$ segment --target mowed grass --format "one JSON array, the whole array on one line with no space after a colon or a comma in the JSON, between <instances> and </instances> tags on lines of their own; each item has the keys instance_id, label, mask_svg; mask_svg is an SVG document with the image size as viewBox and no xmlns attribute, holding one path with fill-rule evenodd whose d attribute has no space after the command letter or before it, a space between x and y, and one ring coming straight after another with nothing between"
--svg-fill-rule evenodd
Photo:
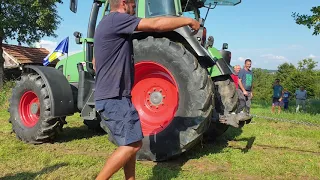
<instances>
[{"instance_id":1,"label":"mowed grass","mask_svg":"<svg viewBox=\"0 0 320 180\"><path fill-rule=\"evenodd\" d=\"M222 136L213 141L204 141L185 154L167 162L157 163L145 161L138 161L136 173L137 179L206 179L320 179L320 127L307 126L280 122L268 121L263 119L255 118L252 124L245 125L242 129L231 128ZM79 114L67 118L68 124L64 127L64 131L60 133L55 142L50 144L34 145L26 144L18 140L11 131L11 126L8 122L9 114L4 109L0 113L0 178L5 180L12 179L94 179L99 172L108 156L117 148L108 141L107 135L95 133L87 129L83 124ZM114 175L113 179L125 179L122 170ZM302 114L295 114L295 119L309 118ZM256 107L253 111L263 112Z\"/></svg>"}]
</instances>

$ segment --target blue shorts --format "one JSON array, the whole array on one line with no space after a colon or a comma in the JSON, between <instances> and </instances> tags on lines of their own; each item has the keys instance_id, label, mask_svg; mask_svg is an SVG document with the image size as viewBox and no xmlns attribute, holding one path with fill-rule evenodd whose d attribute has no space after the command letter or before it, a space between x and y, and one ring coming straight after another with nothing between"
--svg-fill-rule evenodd
<instances>
[{"instance_id":1,"label":"blue shorts","mask_svg":"<svg viewBox=\"0 0 320 180\"><path fill-rule=\"evenodd\" d=\"M273 97L272 103L273 101L272 105L275 106L280 106L280 100L279 102L280 98Z\"/></svg>"},{"instance_id":2,"label":"blue shorts","mask_svg":"<svg viewBox=\"0 0 320 180\"><path fill-rule=\"evenodd\" d=\"M98 111L101 117L101 121L100 124L103 129L108 133L110 140L114 143L119 146L125 146L143 139L143 135L140 121L138 112L137 111L132 103L130 98L124 97L119 98L100 100L95 102L96 107L96 111Z\"/></svg>"}]
</instances>

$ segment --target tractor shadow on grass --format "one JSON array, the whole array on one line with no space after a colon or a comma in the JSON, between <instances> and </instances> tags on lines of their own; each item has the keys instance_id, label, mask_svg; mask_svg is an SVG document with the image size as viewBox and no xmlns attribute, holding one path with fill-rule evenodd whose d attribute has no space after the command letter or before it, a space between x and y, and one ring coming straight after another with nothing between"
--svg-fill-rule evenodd
<instances>
[{"instance_id":1,"label":"tractor shadow on grass","mask_svg":"<svg viewBox=\"0 0 320 180\"><path fill-rule=\"evenodd\" d=\"M205 171L219 171L229 167L206 167L206 162L196 161L199 159L210 154L214 154L223 153L224 148L230 147L234 149L240 149L243 153L247 153L251 148L256 138L254 137L235 139L242 133L242 129L240 128L229 127L227 131L219 137L216 138L204 137L202 141L190 150L182 154L167 161L163 162L157 162L153 169L153 176L148 180L172 179L177 178L182 171L188 172L189 170L192 175L192 168L197 168L201 169ZM230 141L244 141L247 143L244 148L238 147L230 146ZM186 167L182 166L186 165Z\"/></svg>"},{"instance_id":2,"label":"tractor shadow on grass","mask_svg":"<svg viewBox=\"0 0 320 180\"><path fill-rule=\"evenodd\" d=\"M59 142L60 143L65 142L69 142L75 140L85 139L92 138L92 137L105 135L106 133L102 131L89 129L88 128L86 125L83 125L79 127L64 127L62 132L59 133L55 140L55 142Z\"/></svg>"},{"instance_id":3,"label":"tractor shadow on grass","mask_svg":"<svg viewBox=\"0 0 320 180\"><path fill-rule=\"evenodd\" d=\"M39 171L35 172L22 172L12 175L9 174L9 175L0 178L2 180L7 180L24 179L34 179L38 176L52 172L64 166L66 166L69 164L65 163L58 163L60 164L51 165L53 166L46 167Z\"/></svg>"}]
</instances>

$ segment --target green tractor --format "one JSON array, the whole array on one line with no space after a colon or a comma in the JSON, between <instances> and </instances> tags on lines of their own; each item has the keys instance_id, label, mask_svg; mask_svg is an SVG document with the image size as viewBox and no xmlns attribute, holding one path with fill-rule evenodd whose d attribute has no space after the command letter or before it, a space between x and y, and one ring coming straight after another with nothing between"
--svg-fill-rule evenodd
<instances>
[{"instance_id":1,"label":"green tractor","mask_svg":"<svg viewBox=\"0 0 320 180\"><path fill-rule=\"evenodd\" d=\"M229 90L231 94L229 100L235 109L237 105L237 97L234 85L230 77L233 71L229 63L231 58L229 51L225 51L227 44L220 51L213 47L213 40L212 36L207 40L204 19L200 18L199 8L205 7L209 9L217 5L235 5L241 2L240 0L136 0L137 8L136 15L143 18L162 16L180 16L186 13L193 13L196 19L202 23L201 28L196 35L191 35L190 27L182 27L171 32L155 33L137 32L133 34L134 41L135 81L132 93L132 101L139 113L144 136L143 146L137 155L137 160L163 161L187 151L200 141L206 131L216 136L220 135L227 130L229 124L222 124L212 118L214 113L223 111L222 102L217 96L221 90ZM109 5L108 0L93 0L86 39L78 32L74 33L76 43L83 45L85 51L70 56L66 59L60 61L55 68L43 66L25 66L21 78L13 89L9 110L12 127L18 138L27 143L38 144L53 141L55 136L66 122L66 117L79 112L84 122L90 129L101 129L100 124L101 118L95 108L94 96L95 80L95 74L92 63L94 39L93 39L99 12L103 16L109 12ZM77 9L77 0L70 0L70 8L75 14Z\"/></svg>"}]
</instances>

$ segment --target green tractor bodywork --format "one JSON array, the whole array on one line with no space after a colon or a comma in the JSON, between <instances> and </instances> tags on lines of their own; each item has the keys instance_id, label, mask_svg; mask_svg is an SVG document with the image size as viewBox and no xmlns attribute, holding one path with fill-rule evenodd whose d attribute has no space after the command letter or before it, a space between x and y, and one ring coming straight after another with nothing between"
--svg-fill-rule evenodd
<instances>
[{"instance_id":1,"label":"green tractor bodywork","mask_svg":"<svg viewBox=\"0 0 320 180\"><path fill-rule=\"evenodd\" d=\"M157 9L161 9L161 5L165 4L166 2L172 3L166 11L159 12L156 16L151 13L145 13L150 10L146 7L146 3L151 0L136 0L137 4L136 15L139 17L144 18L160 16L180 16L183 12L182 6L186 9L186 13L192 13L195 19L199 21L206 21L200 17L200 13L199 8L204 7L211 9L215 8L215 6L220 5L234 6L242 2L239 0L203 0L197 3L197 8L193 0L189 0L187 9L185 6L188 0L163 0L167 2L158 1L156 5ZM66 77L68 77L69 82L78 82L79 78L77 69L75 65L82 62L86 66L90 66L89 70L92 72L92 49L89 55L86 52L86 43L93 43L93 39L92 36L88 38L76 37L77 44L83 44L83 51L63 59L57 63L56 68L63 68L63 72ZM225 58L221 55L221 51L226 51L224 49L224 48L220 51L212 45L208 47L204 47L206 42L206 34L204 37L199 32L197 38L203 49L198 47L194 48L197 51L198 48L198 54L210 56L209 64L213 64L207 67L210 76L215 77L219 76L233 73L233 69L230 65L230 58L228 63L222 58ZM101 18L108 13L110 9L109 5L108 0L97 0L98 6L102 6ZM90 19L92 18L96 19L98 15L97 8L94 4L93 6ZM96 24L95 22L90 22L89 27ZM80 33L75 33L74 36L80 35ZM69 7L72 8L72 3ZM191 40L191 47L193 42Z\"/></svg>"},{"instance_id":2,"label":"green tractor bodywork","mask_svg":"<svg viewBox=\"0 0 320 180\"><path fill-rule=\"evenodd\" d=\"M204 24L205 19L200 18L199 8L205 7L211 9L218 5L236 5L242 0L136 0L137 7L136 15L142 18L147 18L161 16L180 16L188 12L193 12L196 19L200 22L201 26L197 34L193 35L189 27L182 27L170 32L159 33L155 32L136 32L132 35L134 52L135 80L132 91L132 101L139 114L144 136L143 145L137 154L137 159L142 160L163 161L187 151L200 141L206 132L212 131L215 137L220 135L228 128L228 124L223 124L212 120L216 107L224 106L216 100L218 91L230 90L229 102L237 104L237 97L234 86L229 75L233 72L230 66L231 53L227 50L227 44L225 43L221 51L213 47L213 37L211 36L207 39ZM61 129L66 122L66 117L78 112L89 129L99 129L108 132L100 123L101 119L100 114L96 111L94 98L95 84L95 73L92 62L93 56L94 34L98 19L99 9L102 17L109 12L109 4L107 0L94 0L92 5L86 39L78 32L74 32L76 43L83 45L83 51L69 56L58 62L55 68L40 66L25 66L21 78L13 89L9 107L10 117L9 121L12 125L14 131L19 139L32 144L51 142L57 133L57 129ZM70 0L70 10L76 14L77 8L77 0Z\"/></svg>"}]
</instances>

